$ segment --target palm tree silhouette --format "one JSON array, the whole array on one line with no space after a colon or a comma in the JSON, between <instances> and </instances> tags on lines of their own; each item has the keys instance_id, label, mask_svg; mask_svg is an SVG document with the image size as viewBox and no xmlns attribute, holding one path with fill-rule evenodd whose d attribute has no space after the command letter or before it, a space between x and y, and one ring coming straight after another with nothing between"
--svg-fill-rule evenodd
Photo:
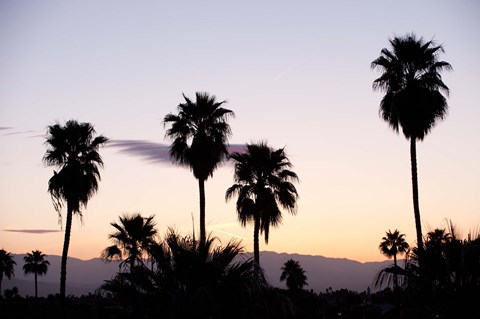
<instances>
[{"instance_id":1,"label":"palm tree silhouette","mask_svg":"<svg viewBox=\"0 0 480 319\"><path fill-rule=\"evenodd\" d=\"M206 239L205 218L205 191L204 184L207 179L212 176L214 171L221 162L225 159L228 154L228 139L231 134L231 130L227 120L230 116L234 116L234 112L221 106L227 101L217 101L215 96L205 93L197 92L195 103L184 95L185 102L178 105L178 115L171 114L167 114L164 119L164 125L170 125L170 127L166 132L166 136L173 140L170 149L170 156L177 163L183 166L189 167L192 171L199 184L200 218L200 244L203 245Z\"/></svg>"},{"instance_id":2,"label":"palm tree silhouette","mask_svg":"<svg viewBox=\"0 0 480 319\"><path fill-rule=\"evenodd\" d=\"M394 266L397 267L397 255L406 253L408 251L409 247L408 243L405 240L405 235L396 230L392 233L390 229L386 234L386 236L382 237L382 240L379 246L379 249L382 254L389 258L393 257L394 261Z\"/></svg>"},{"instance_id":3,"label":"palm tree silhouette","mask_svg":"<svg viewBox=\"0 0 480 319\"><path fill-rule=\"evenodd\" d=\"M14 266L17 263L13 260L13 256L8 252L1 248L0 253L0 297L2 292L1 287L2 281L4 276L9 279L11 279L14 275Z\"/></svg>"},{"instance_id":4,"label":"palm tree silhouette","mask_svg":"<svg viewBox=\"0 0 480 319\"><path fill-rule=\"evenodd\" d=\"M308 285L307 280L307 276L306 278L305 272L300 265L299 262L292 259L290 259L281 267L282 273L280 279L282 281L286 280L286 284L289 290L298 290L302 289L306 285Z\"/></svg>"},{"instance_id":5,"label":"palm tree silhouette","mask_svg":"<svg viewBox=\"0 0 480 319\"><path fill-rule=\"evenodd\" d=\"M155 280L160 291L168 292L166 298L170 298L172 306L172 317L179 318L241 318L248 317L248 310L263 291L266 286L266 282L262 272L257 273L255 263L250 259L243 260L240 254L244 251L239 242L231 241L223 246L215 244L216 239L208 236L203 246L191 236L179 236L175 231L170 229L165 237L163 246L152 255L158 264L155 276Z\"/></svg>"},{"instance_id":6,"label":"palm tree silhouette","mask_svg":"<svg viewBox=\"0 0 480 319\"><path fill-rule=\"evenodd\" d=\"M61 218L62 205L66 204L67 210L64 242L62 254L61 267L60 292L62 303L65 298L66 269L73 213L82 217L82 207L86 208L88 202L98 190L98 183L101 178L98 166L103 167L103 161L98 151L100 146L104 145L109 140L101 135L94 138L95 132L94 127L89 123L80 123L74 120L68 120L64 126L57 123L48 127L46 142L48 148L43 158L44 163L48 166L58 167L58 172L54 170L54 175L49 179L48 188L54 206Z\"/></svg>"},{"instance_id":7,"label":"palm tree silhouette","mask_svg":"<svg viewBox=\"0 0 480 319\"><path fill-rule=\"evenodd\" d=\"M418 247L423 248L423 243L418 194L417 165L416 158L416 140L422 141L439 120L444 119L447 113L448 105L443 93L448 96L449 90L442 80L440 73L444 70L450 70L451 66L448 62L438 60L440 53L444 52L442 44L437 46L433 41L424 42L422 38L418 39L414 34L409 34L403 37L395 37L390 40L391 50L385 48L381 50L381 55L371 63L372 69L379 69L382 75L373 82L373 89L386 92L380 104L380 115L397 134L401 126L405 138L410 140L411 169L414 212Z\"/></svg>"},{"instance_id":8,"label":"palm tree silhouette","mask_svg":"<svg viewBox=\"0 0 480 319\"><path fill-rule=\"evenodd\" d=\"M259 267L259 233L264 233L266 243L268 244L270 226L276 227L282 220L282 214L279 205L290 213L295 214L298 195L297 191L292 182L298 180L297 174L290 170L292 165L287 157L283 148L275 150L268 146L266 142L261 142L257 144L246 144L246 153L233 153L230 157L235 161L234 178L236 183L227 189L225 197L227 201L235 195L238 196L236 207L239 220L243 226L253 221L254 225L254 261Z\"/></svg>"},{"instance_id":9,"label":"palm tree silhouette","mask_svg":"<svg viewBox=\"0 0 480 319\"><path fill-rule=\"evenodd\" d=\"M409 246L407 242L405 241L404 234L400 234L400 233L397 229L392 233L390 230L386 232L386 236L382 237L382 240L379 246L379 249L382 254L389 258L389 259L393 257L394 261L394 269L396 270L398 269L397 260L397 254L404 254L408 252ZM398 286L398 282L397 277L395 272L394 275L394 280L395 290Z\"/></svg>"},{"instance_id":10,"label":"palm tree silhouette","mask_svg":"<svg viewBox=\"0 0 480 319\"><path fill-rule=\"evenodd\" d=\"M143 259L144 260L155 241L155 236L157 232L155 228L154 216L144 217L137 213L131 216L123 216L119 217L121 223L116 223L112 222L111 224L117 231L109 235L110 240L115 244L108 247L101 253L101 258L107 261L117 259L122 260L125 256L125 260L121 263L128 267L130 274L133 279L133 273L137 264L139 267L144 265Z\"/></svg>"},{"instance_id":11,"label":"palm tree silhouette","mask_svg":"<svg viewBox=\"0 0 480 319\"><path fill-rule=\"evenodd\" d=\"M32 273L34 274L35 286L35 298L39 297L38 296L38 291L37 276L39 275L41 276L47 273L48 267L50 264L48 260L45 260L46 255L39 251L40 250L36 250L31 253L27 253L27 254L24 258L24 264L23 268L25 275Z\"/></svg>"}]
</instances>

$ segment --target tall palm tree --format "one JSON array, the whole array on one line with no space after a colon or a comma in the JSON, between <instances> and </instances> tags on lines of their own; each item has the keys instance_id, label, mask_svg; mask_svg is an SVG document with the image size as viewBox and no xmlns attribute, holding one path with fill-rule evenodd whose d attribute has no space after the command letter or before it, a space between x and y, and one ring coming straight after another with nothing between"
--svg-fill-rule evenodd
<instances>
[{"instance_id":1,"label":"tall palm tree","mask_svg":"<svg viewBox=\"0 0 480 319\"><path fill-rule=\"evenodd\" d=\"M64 242L61 264L60 293L62 301L65 297L66 270L71 228L73 213L82 217L82 208L86 208L88 202L98 190L98 183L101 178L98 167L103 167L103 161L98 151L109 139L101 135L94 138L95 132L94 127L89 123L80 123L74 120L69 120L63 126L58 123L48 127L46 139L47 150L43 158L44 163L48 166L53 166L58 169L50 179L48 185L48 191L52 197L53 205L61 218L62 209L65 204L67 209Z\"/></svg>"},{"instance_id":2,"label":"tall palm tree","mask_svg":"<svg viewBox=\"0 0 480 319\"><path fill-rule=\"evenodd\" d=\"M1 248L0 253L0 297L2 292L1 287L2 281L4 276L9 279L11 279L14 275L14 266L17 263L13 260L13 256L8 252Z\"/></svg>"},{"instance_id":3,"label":"tall palm tree","mask_svg":"<svg viewBox=\"0 0 480 319\"><path fill-rule=\"evenodd\" d=\"M302 289L306 285L308 285L307 280L306 282L307 278L305 272L300 265L299 262L292 259L290 259L281 267L282 273L280 279L282 281L286 280L286 284L289 290L298 290Z\"/></svg>"},{"instance_id":4,"label":"tall palm tree","mask_svg":"<svg viewBox=\"0 0 480 319\"><path fill-rule=\"evenodd\" d=\"M418 194L417 166L416 155L416 140L422 141L439 120L443 120L447 115L448 106L445 96L448 96L449 90L442 80L440 73L444 70L451 70L451 64L439 60L439 55L444 52L443 45L437 45L432 41L425 42L422 38L418 38L413 34L408 34L403 37L395 37L390 40L391 50L385 48L381 50L381 55L371 63L372 69L379 69L382 75L373 82L373 89L386 93L380 103L380 115L397 134L401 126L405 138L410 140L411 168L414 212L418 247L423 248L423 243Z\"/></svg>"},{"instance_id":5,"label":"tall palm tree","mask_svg":"<svg viewBox=\"0 0 480 319\"><path fill-rule=\"evenodd\" d=\"M405 235L400 233L397 229L393 232L390 231L386 232L386 236L382 237L382 241L379 245L379 249L382 254L389 258L389 259L393 257L394 261L394 268L396 271L398 267L397 262L397 255L405 254L409 250L409 246L405 239ZM398 286L398 281L395 272L394 277L394 283L396 289Z\"/></svg>"},{"instance_id":6,"label":"tall palm tree","mask_svg":"<svg viewBox=\"0 0 480 319\"><path fill-rule=\"evenodd\" d=\"M246 144L246 153L234 153L230 155L235 164L234 173L235 184L228 188L225 196L227 201L237 194L236 208L239 220L244 227L249 221L254 223L254 260L259 267L259 233L265 233L265 243L268 243L270 226L278 226L282 219L282 214L280 207L284 208L290 213L295 214L298 194L293 182L298 180L297 174L290 170L292 165L287 157L283 148L276 150L268 146L266 142L262 142L255 144Z\"/></svg>"},{"instance_id":7,"label":"tall palm tree","mask_svg":"<svg viewBox=\"0 0 480 319\"><path fill-rule=\"evenodd\" d=\"M155 237L157 232L155 228L154 216L144 217L137 213L131 216L123 216L119 217L121 223L116 223L112 222L111 225L117 230L108 236L114 245L108 247L103 251L101 256L103 260L110 261L116 259L125 259L122 263L127 266L132 276L136 265L141 266L145 265L143 261L149 252L150 248L155 242Z\"/></svg>"},{"instance_id":8,"label":"tall palm tree","mask_svg":"<svg viewBox=\"0 0 480 319\"><path fill-rule=\"evenodd\" d=\"M170 149L170 156L175 162L183 166L189 167L192 171L199 184L200 218L200 245L205 244L206 235L205 224L205 191L204 184L207 179L212 176L214 171L221 162L225 159L228 154L228 139L231 134L231 130L227 121L230 116L234 116L234 112L221 106L227 101L217 101L215 96L204 93L197 92L195 102L183 95L185 102L178 105L178 115L167 114L164 119L164 125L169 125L169 129L166 132L166 136L170 138L172 142Z\"/></svg>"},{"instance_id":9,"label":"tall palm tree","mask_svg":"<svg viewBox=\"0 0 480 319\"><path fill-rule=\"evenodd\" d=\"M39 275L41 276L47 273L48 267L50 264L48 260L45 260L46 255L39 251L40 250L36 250L31 253L27 253L27 254L24 258L24 264L23 269L25 274L33 273L35 282L35 297L38 298L38 291L37 276Z\"/></svg>"}]
</instances>

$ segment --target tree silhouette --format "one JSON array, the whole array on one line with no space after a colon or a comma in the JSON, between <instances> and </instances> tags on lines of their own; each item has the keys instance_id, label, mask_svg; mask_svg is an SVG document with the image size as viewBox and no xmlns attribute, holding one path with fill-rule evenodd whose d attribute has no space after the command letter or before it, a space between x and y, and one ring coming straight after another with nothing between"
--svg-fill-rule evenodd
<instances>
[{"instance_id":1,"label":"tree silhouette","mask_svg":"<svg viewBox=\"0 0 480 319\"><path fill-rule=\"evenodd\" d=\"M418 186L416 152L416 140L422 141L439 120L444 119L447 113L448 105L443 93L448 96L449 90L442 80L440 73L444 70L451 70L451 64L438 60L439 54L444 52L443 46L437 45L432 41L425 42L422 38L418 39L414 34L409 34L403 37L395 37L390 40L391 50L385 48L381 50L381 55L371 63L371 68L380 70L381 76L373 82L373 89L381 91L385 93L380 105L380 115L397 134L401 126L405 138L410 140L410 146L412 181L413 203L418 247L423 248L422 231L418 196Z\"/></svg>"},{"instance_id":2,"label":"tree silhouette","mask_svg":"<svg viewBox=\"0 0 480 319\"><path fill-rule=\"evenodd\" d=\"M389 258L393 257L394 261L394 266L397 267L397 255L406 253L408 251L409 247L408 243L405 240L405 235L396 230L392 233L390 229L386 234L386 236L382 237L382 240L379 246L379 249L382 254Z\"/></svg>"},{"instance_id":3,"label":"tree silhouette","mask_svg":"<svg viewBox=\"0 0 480 319\"><path fill-rule=\"evenodd\" d=\"M397 259L397 254L404 254L408 252L409 246L407 242L405 241L404 234L400 234L400 232L396 229L393 233L389 230L383 238L379 246L379 249L382 254L389 258L389 259L393 257L394 261L394 268L396 269L398 268ZM394 284L395 288L398 288L398 281L395 273L394 275Z\"/></svg>"},{"instance_id":4,"label":"tree silhouette","mask_svg":"<svg viewBox=\"0 0 480 319\"><path fill-rule=\"evenodd\" d=\"M183 166L189 167L192 171L199 184L200 218L200 244L203 245L206 239L205 218L205 181L212 176L214 171L221 162L225 159L228 154L228 139L231 134L231 130L227 120L230 116L234 116L234 112L221 106L227 101L217 101L215 96L204 93L197 92L195 103L184 95L185 102L178 105L178 115L171 114L167 114L164 119L164 125L170 125L166 132L166 136L173 140L170 149L170 156L177 163Z\"/></svg>"},{"instance_id":5,"label":"tree silhouette","mask_svg":"<svg viewBox=\"0 0 480 319\"><path fill-rule=\"evenodd\" d=\"M400 284L404 289L395 293L395 298L399 301L397 306L410 313L422 313L422 316L434 317L428 313L447 318L467 318L479 313L480 309L477 302L480 297L480 236L478 232L470 233L464 240L450 221L447 228L437 228L428 232L424 239L424 245L423 249L415 247L408 251L405 258L405 267L387 267L381 270L376 278L375 285L379 288L385 284L392 284L396 276L401 279ZM419 268L419 260L422 260L422 266Z\"/></svg>"},{"instance_id":6,"label":"tree silhouette","mask_svg":"<svg viewBox=\"0 0 480 319\"><path fill-rule=\"evenodd\" d=\"M48 267L50 264L48 260L45 260L46 255L39 251L40 250L36 250L31 253L27 253L27 254L24 258L24 264L23 268L25 275L32 273L34 274L35 286L35 297L38 298L38 291L37 276L39 275L41 276L47 273Z\"/></svg>"},{"instance_id":7,"label":"tree silhouette","mask_svg":"<svg viewBox=\"0 0 480 319\"><path fill-rule=\"evenodd\" d=\"M292 166L283 149L274 150L264 142L256 144L246 144L246 153L233 153L230 157L235 162L234 176L235 184L228 188L225 196L227 201L234 196L238 196L236 206L239 220L243 226L253 221L254 225L254 260L259 267L259 233L264 233L266 243L268 244L270 226L276 227L282 220L282 214L279 205L290 213L295 214L298 195L297 191L292 182L298 180L297 174L290 170Z\"/></svg>"},{"instance_id":8,"label":"tree silhouette","mask_svg":"<svg viewBox=\"0 0 480 319\"><path fill-rule=\"evenodd\" d=\"M48 127L46 139L47 150L43 158L44 163L48 166L53 166L59 169L58 173L54 169L54 174L50 179L48 185L48 191L51 195L54 206L61 218L63 205L66 204L67 210L64 241L61 264L60 294L62 302L65 298L66 270L71 228L73 213L82 217L82 207L86 208L88 202L98 190L98 183L101 178L98 167L103 167L103 161L98 151L100 146L104 145L109 140L101 135L94 138L95 132L94 127L89 123L80 123L74 120L68 120L64 126L57 123Z\"/></svg>"},{"instance_id":9,"label":"tree silhouette","mask_svg":"<svg viewBox=\"0 0 480 319\"><path fill-rule=\"evenodd\" d=\"M286 284L289 290L298 290L302 289L306 285L308 285L307 280L307 276L306 278L305 272L300 265L299 262L292 259L290 259L281 267L282 273L280 279L282 281L286 280Z\"/></svg>"},{"instance_id":10,"label":"tree silhouette","mask_svg":"<svg viewBox=\"0 0 480 319\"><path fill-rule=\"evenodd\" d=\"M266 282L261 272L256 273L255 263L251 259L243 260L239 254L244 251L239 242L231 241L223 246L215 244L215 238L207 237L204 245L200 245L198 241L189 236L180 236L171 229L164 239L163 253L152 255L159 265L156 272L156 282L161 291L168 292L166 298L170 298L172 309L172 318L241 318L248 317L248 311L252 306L252 302L260 297Z\"/></svg>"},{"instance_id":11,"label":"tree silhouette","mask_svg":"<svg viewBox=\"0 0 480 319\"><path fill-rule=\"evenodd\" d=\"M231 241L224 245L217 245L215 238L207 237L205 242L202 246L192 236L181 236L170 228L162 242L153 243L149 250L149 255L153 262L151 269L142 266L143 281L139 284L142 289L137 290L138 302L144 302L143 307L137 307L138 312L150 307L166 318L247 318L252 309L254 300L260 299L266 284L263 274L255 275L255 265L252 259L244 259L242 255L243 249L238 242ZM127 304L132 300L131 278L124 273L119 273L111 280L107 280L100 289L113 293L115 297Z\"/></svg>"},{"instance_id":12,"label":"tree silhouette","mask_svg":"<svg viewBox=\"0 0 480 319\"><path fill-rule=\"evenodd\" d=\"M115 244L108 247L101 253L101 258L107 261L117 259L122 260L125 256L125 260L121 263L127 266L129 271L132 276L136 265L143 265L143 261L155 241L155 237L156 233L155 224L153 220L154 216L152 216L145 218L138 213L131 216L123 216L119 217L121 223L116 223L112 222L111 224L117 231L109 235L109 239Z\"/></svg>"},{"instance_id":13,"label":"tree silhouette","mask_svg":"<svg viewBox=\"0 0 480 319\"><path fill-rule=\"evenodd\" d=\"M13 260L13 256L8 252L1 248L0 253L0 297L2 292L1 287L2 281L4 276L9 279L11 279L14 275L14 266L17 263Z\"/></svg>"}]
</instances>

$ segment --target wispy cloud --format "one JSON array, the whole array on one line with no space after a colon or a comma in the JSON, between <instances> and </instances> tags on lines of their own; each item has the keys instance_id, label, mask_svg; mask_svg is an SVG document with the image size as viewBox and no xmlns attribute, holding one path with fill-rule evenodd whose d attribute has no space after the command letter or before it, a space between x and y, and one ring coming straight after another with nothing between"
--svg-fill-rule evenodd
<instances>
[{"instance_id":1,"label":"wispy cloud","mask_svg":"<svg viewBox=\"0 0 480 319\"><path fill-rule=\"evenodd\" d=\"M234 222L230 222L228 223L222 223L210 225L208 225L208 229L212 231L213 232L217 232L222 234L227 235L233 238L237 238L242 240L246 240L247 238L243 236L236 234L227 230L230 228L239 226L238 225L238 223Z\"/></svg>"},{"instance_id":2,"label":"wispy cloud","mask_svg":"<svg viewBox=\"0 0 480 319\"><path fill-rule=\"evenodd\" d=\"M134 156L139 158L150 163L159 163L163 164L168 163L172 163L169 154L169 145L145 140L111 140L107 146L109 147L118 149L120 153L122 153L130 156ZM237 144L233 144L229 146L229 152L243 152L245 149L244 145Z\"/></svg>"},{"instance_id":3,"label":"wispy cloud","mask_svg":"<svg viewBox=\"0 0 480 319\"><path fill-rule=\"evenodd\" d=\"M233 153L235 152L242 153L246 152L246 148L244 144L230 144L229 147L229 153Z\"/></svg>"},{"instance_id":4,"label":"wispy cloud","mask_svg":"<svg viewBox=\"0 0 480 319\"><path fill-rule=\"evenodd\" d=\"M274 77L274 80L278 80L288 73L292 70L292 67L290 67L285 70L281 72Z\"/></svg>"},{"instance_id":5,"label":"wispy cloud","mask_svg":"<svg viewBox=\"0 0 480 319\"><path fill-rule=\"evenodd\" d=\"M10 232L22 233L35 234L43 234L52 233L61 232L61 230L54 230L36 229L6 229L3 231Z\"/></svg>"},{"instance_id":6,"label":"wispy cloud","mask_svg":"<svg viewBox=\"0 0 480 319\"><path fill-rule=\"evenodd\" d=\"M143 140L111 140L107 145L108 147L117 148L119 152L130 156L134 156L151 163L171 163L171 160L169 156L169 146L165 144L159 143Z\"/></svg>"},{"instance_id":7,"label":"wispy cloud","mask_svg":"<svg viewBox=\"0 0 480 319\"><path fill-rule=\"evenodd\" d=\"M38 133L38 131L34 130L17 130L13 127L0 127L0 136L7 136L20 135L25 134ZM26 137L29 137L27 138L38 137L44 137L44 135L31 135Z\"/></svg>"},{"instance_id":8,"label":"wispy cloud","mask_svg":"<svg viewBox=\"0 0 480 319\"><path fill-rule=\"evenodd\" d=\"M27 130L25 131L16 131L3 134L3 136L17 135L22 134L35 133L38 131L31 130Z\"/></svg>"}]
</instances>

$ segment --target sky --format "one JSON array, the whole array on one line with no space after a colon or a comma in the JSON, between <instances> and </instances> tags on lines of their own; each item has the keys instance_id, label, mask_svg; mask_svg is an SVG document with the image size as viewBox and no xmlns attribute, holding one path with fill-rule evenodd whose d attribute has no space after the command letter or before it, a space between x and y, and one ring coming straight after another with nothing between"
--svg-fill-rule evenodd
<instances>
[{"instance_id":1,"label":"sky","mask_svg":"<svg viewBox=\"0 0 480 319\"><path fill-rule=\"evenodd\" d=\"M2 0L0 6L0 247L16 254L38 249L49 255L61 255L64 234L46 187L54 168L44 166L46 126L72 119L93 124L97 132L111 139L111 144L100 151L105 163L98 193L90 200L81 220L74 218L69 255L83 259L99 257L101 250L109 245L108 236L120 215L138 212L145 216L154 215L160 237L172 226L183 234L191 233L194 224L198 235L198 184L189 170L172 164L167 155L169 142L162 121L166 114L176 112L183 94L192 97L198 92L207 92L228 103L224 106L235 112L235 118L229 120L233 133L230 142L235 147L265 139L274 148L284 147L300 179L298 209L295 217L285 212L282 224L271 232L268 246L261 240L260 250L354 259L362 262L384 260L377 246L387 230L399 229L413 245L415 238L411 185L409 143L402 135L397 135L379 118L378 107L383 94L372 91L372 82L380 73L370 69L370 64L393 36L402 36L410 32L444 45L445 54L440 57L453 65L453 72L443 73L443 81L450 87L449 113L417 147L421 219L424 233L452 221L464 235L480 227L480 110L478 103L480 40L480 4L476 1L195 1L28 1ZM233 182L233 166L225 163L206 184L206 230L224 243L231 239L240 240L247 251L253 251L253 226L241 227L237 220L234 201L224 202L225 191Z\"/></svg>"}]
</instances>

